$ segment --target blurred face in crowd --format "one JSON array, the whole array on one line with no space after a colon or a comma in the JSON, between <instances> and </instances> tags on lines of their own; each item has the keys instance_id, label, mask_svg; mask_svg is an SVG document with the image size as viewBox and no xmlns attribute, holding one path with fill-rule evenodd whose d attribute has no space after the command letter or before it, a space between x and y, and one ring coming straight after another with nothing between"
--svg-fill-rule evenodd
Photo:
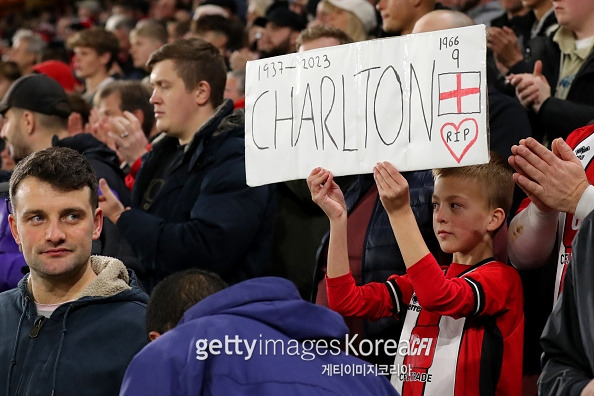
<instances>
[{"instance_id":1,"label":"blurred face in crowd","mask_svg":"<svg viewBox=\"0 0 594 396\"><path fill-rule=\"evenodd\" d=\"M590 0L552 0L553 8L559 24L575 33L578 39L590 37L594 32L594 5L594 1Z\"/></svg>"},{"instance_id":2,"label":"blurred face in crowd","mask_svg":"<svg viewBox=\"0 0 594 396\"><path fill-rule=\"evenodd\" d=\"M6 60L15 62L19 68L22 72L33 66L36 62L36 57L35 53L27 51L28 41L24 40L17 40L10 49Z\"/></svg>"},{"instance_id":3,"label":"blurred face in crowd","mask_svg":"<svg viewBox=\"0 0 594 396\"><path fill-rule=\"evenodd\" d=\"M405 34L410 33L414 24L413 8L410 0L380 0L376 6L377 10L380 12L382 19L382 29L386 32L392 34Z\"/></svg>"},{"instance_id":4,"label":"blurred face in crowd","mask_svg":"<svg viewBox=\"0 0 594 396\"><path fill-rule=\"evenodd\" d=\"M119 92L114 92L106 97L102 100L100 100L97 106L97 111L100 117L105 117L106 118L118 116L123 116L123 113L121 109L121 98Z\"/></svg>"},{"instance_id":5,"label":"blurred face in crowd","mask_svg":"<svg viewBox=\"0 0 594 396\"><path fill-rule=\"evenodd\" d=\"M118 91L112 93L104 98L100 98L99 95L95 95L92 113L93 113L97 116L91 116L89 121L96 134L96 137L119 155L116 144L112 136L110 136L110 132L112 132L113 127L111 123L114 117L123 116L123 112L121 109L121 97Z\"/></svg>"},{"instance_id":6,"label":"blurred face in crowd","mask_svg":"<svg viewBox=\"0 0 594 396\"><path fill-rule=\"evenodd\" d=\"M14 169L15 165L15 162L11 155L10 151L8 147L5 147L0 153L1 165L1 169L10 171Z\"/></svg>"},{"instance_id":7,"label":"blurred face in crowd","mask_svg":"<svg viewBox=\"0 0 594 396\"><path fill-rule=\"evenodd\" d=\"M168 18L174 18L176 13L175 0L159 0L154 4L152 12L154 19L160 20Z\"/></svg>"},{"instance_id":8,"label":"blurred face in crowd","mask_svg":"<svg viewBox=\"0 0 594 396\"><path fill-rule=\"evenodd\" d=\"M22 126L26 121L23 110L14 108L9 108L3 116L2 128L0 131L0 136L6 141L7 147L12 158L17 162L24 158L32 152L31 145L29 144L25 135L22 131Z\"/></svg>"},{"instance_id":9,"label":"blurred face in crowd","mask_svg":"<svg viewBox=\"0 0 594 396\"><path fill-rule=\"evenodd\" d=\"M111 54L107 53L100 55L97 52L94 48L86 47L75 47L74 49L73 66L76 76L83 79L92 77L101 73L106 73L106 66L110 59Z\"/></svg>"},{"instance_id":10,"label":"blurred face in crowd","mask_svg":"<svg viewBox=\"0 0 594 396\"><path fill-rule=\"evenodd\" d=\"M186 90L183 80L178 75L175 69L174 61L170 60L164 60L154 65L150 76L150 81L153 87L153 92L150 99L150 103L153 104L157 130L177 138L181 140L193 135L195 131L193 126L189 125L188 120L193 118L197 112L196 95L196 89L190 91Z\"/></svg>"},{"instance_id":11,"label":"blurred face in crowd","mask_svg":"<svg viewBox=\"0 0 594 396\"><path fill-rule=\"evenodd\" d=\"M268 22L260 38L257 43L258 50L266 56L274 56L288 54L294 52L294 33L290 27L280 26L275 25L274 23Z\"/></svg>"},{"instance_id":12,"label":"blurred face in crowd","mask_svg":"<svg viewBox=\"0 0 594 396\"><path fill-rule=\"evenodd\" d=\"M246 96L240 92L239 85L239 81L232 73L228 73L227 78L224 95L225 98L228 98L236 102L244 98Z\"/></svg>"},{"instance_id":13,"label":"blurred face in crowd","mask_svg":"<svg viewBox=\"0 0 594 396\"><path fill-rule=\"evenodd\" d=\"M330 6L324 1L319 1L316 12L316 18L317 22L321 25L333 27L344 31L348 30L349 17L349 13L345 10L335 7Z\"/></svg>"},{"instance_id":14,"label":"blurred face in crowd","mask_svg":"<svg viewBox=\"0 0 594 396\"><path fill-rule=\"evenodd\" d=\"M116 37L118 40L120 51L120 52L124 53L128 53L131 47L130 39L128 30L122 28L118 29L111 30L111 31Z\"/></svg>"},{"instance_id":15,"label":"blurred face in crowd","mask_svg":"<svg viewBox=\"0 0 594 396\"><path fill-rule=\"evenodd\" d=\"M70 16L64 16L57 20L56 27L56 38L63 40L65 42L73 35L74 31L70 27L73 21Z\"/></svg>"},{"instance_id":16,"label":"blurred face in crowd","mask_svg":"<svg viewBox=\"0 0 594 396\"><path fill-rule=\"evenodd\" d=\"M523 9L523 5L521 0L499 0L499 2L503 9L507 11L508 12L514 13L518 12Z\"/></svg>"},{"instance_id":17,"label":"blurred face in crowd","mask_svg":"<svg viewBox=\"0 0 594 396\"><path fill-rule=\"evenodd\" d=\"M162 46L162 43L149 37L145 37L136 35L131 35L130 40L131 45L130 52L133 59L134 66L138 68L143 68L148 60L151 54Z\"/></svg>"}]
</instances>

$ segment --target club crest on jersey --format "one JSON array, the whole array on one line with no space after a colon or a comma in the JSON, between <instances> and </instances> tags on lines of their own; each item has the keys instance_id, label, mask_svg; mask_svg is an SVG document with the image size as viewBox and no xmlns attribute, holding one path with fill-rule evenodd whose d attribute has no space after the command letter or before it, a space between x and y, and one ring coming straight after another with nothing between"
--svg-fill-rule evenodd
<instances>
[{"instance_id":1,"label":"club crest on jersey","mask_svg":"<svg viewBox=\"0 0 594 396\"><path fill-rule=\"evenodd\" d=\"M584 146L580 146L574 150L575 153L577 157L581 160L583 160L585 156L585 152L586 154L589 150L590 152L590 146L582 145Z\"/></svg>"},{"instance_id":2,"label":"club crest on jersey","mask_svg":"<svg viewBox=\"0 0 594 396\"><path fill-rule=\"evenodd\" d=\"M421 311L421 307L418 303L418 300L415 294L413 294L409 304L408 309L410 311L420 312Z\"/></svg>"}]
</instances>

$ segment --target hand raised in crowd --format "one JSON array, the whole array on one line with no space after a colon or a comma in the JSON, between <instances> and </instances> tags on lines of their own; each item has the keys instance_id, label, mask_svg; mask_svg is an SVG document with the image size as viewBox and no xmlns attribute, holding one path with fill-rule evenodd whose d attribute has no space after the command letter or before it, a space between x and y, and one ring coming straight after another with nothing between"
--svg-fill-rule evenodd
<instances>
[{"instance_id":1,"label":"hand raised in crowd","mask_svg":"<svg viewBox=\"0 0 594 396\"><path fill-rule=\"evenodd\" d=\"M388 162L379 162L373 169L374 178L378 189L380 199L386 211L390 214L398 211L402 209L410 208L410 198L408 182L392 164Z\"/></svg>"},{"instance_id":2,"label":"hand raised in crowd","mask_svg":"<svg viewBox=\"0 0 594 396\"><path fill-rule=\"evenodd\" d=\"M89 117L89 122L85 128L85 132L90 133L96 138L105 144L114 151L116 151L115 143L109 135L110 126L109 125L108 118L105 116L101 116L96 109L91 109Z\"/></svg>"},{"instance_id":3,"label":"hand raised in crowd","mask_svg":"<svg viewBox=\"0 0 594 396\"><path fill-rule=\"evenodd\" d=\"M112 117L109 122L110 128L107 133L110 139L114 142L115 148L118 153L128 164L132 164L139 158L147 152L148 141L142 129L141 123L135 115L128 111L124 111L123 116Z\"/></svg>"},{"instance_id":4,"label":"hand raised in crowd","mask_svg":"<svg viewBox=\"0 0 594 396\"><path fill-rule=\"evenodd\" d=\"M327 170L319 167L312 170L307 180L307 184L314 202L323 210L330 220L339 219L346 219L347 215L347 210L345 200L342 192L339 186L334 180L333 174Z\"/></svg>"},{"instance_id":5,"label":"hand raised in crowd","mask_svg":"<svg viewBox=\"0 0 594 396\"><path fill-rule=\"evenodd\" d=\"M253 60L258 59L258 53L253 52L246 48L244 48L239 50L235 51L230 55L229 60L231 70L242 70L246 68L247 62Z\"/></svg>"},{"instance_id":6,"label":"hand raised in crowd","mask_svg":"<svg viewBox=\"0 0 594 396\"><path fill-rule=\"evenodd\" d=\"M113 192L110 188L107 182L103 177L99 181L99 186L101 193L99 197L99 206L102 210L105 217L109 218L112 223L116 224L119 218L124 211L131 208L125 208L118 198Z\"/></svg>"},{"instance_id":7,"label":"hand raised in crowd","mask_svg":"<svg viewBox=\"0 0 594 396\"><path fill-rule=\"evenodd\" d=\"M504 26L503 28L495 27L488 27L487 47L493 51L497 66L501 73L506 74L509 70L510 67L523 60L523 55L518 42L518 38L515 33L511 28Z\"/></svg>"},{"instance_id":8,"label":"hand raised in crowd","mask_svg":"<svg viewBox=\"0 0 594 396\"><path fill-rule=\"evenodd\" d=\"M520 140L519 145L512 146L512 154L507 161L518 172L513 175L515 181L524 191L541 212L555 210L574 214L579 200L589 184L583 165L569 146L560 137L552 142L552 152L533 138Z\"/></svg>"},{"instance_id":9,"label":"hand raised in crowd","mask_svg":"<svg viewBox=\"0 0 594 396\"><path fill-rule=\"evenodd\" d=\"M542 63L540 60L535 62L534 71L531 75L527 73L509 76L508 80L516 89L516 95L524 108L531 109L537 114L543 102L551 96L551 88L546 79L542 74Z\"/></svg>"}]
</instances>

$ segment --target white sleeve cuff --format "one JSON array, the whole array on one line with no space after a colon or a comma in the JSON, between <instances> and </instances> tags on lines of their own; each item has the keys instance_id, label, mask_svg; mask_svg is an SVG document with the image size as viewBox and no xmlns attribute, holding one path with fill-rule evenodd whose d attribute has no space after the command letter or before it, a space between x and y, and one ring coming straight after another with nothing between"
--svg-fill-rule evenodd
<instances>
[{"instance_id":1,"label":"white sleeve cuff","mask_svg":"<svg viewBox=\"0 0 594 396\"><path fill-rule=\"evenodd\" d=\"M589 185L582 195L576 207L575 217L581 221L594 209L594 186Z\"/></svg>"}]
</instances>

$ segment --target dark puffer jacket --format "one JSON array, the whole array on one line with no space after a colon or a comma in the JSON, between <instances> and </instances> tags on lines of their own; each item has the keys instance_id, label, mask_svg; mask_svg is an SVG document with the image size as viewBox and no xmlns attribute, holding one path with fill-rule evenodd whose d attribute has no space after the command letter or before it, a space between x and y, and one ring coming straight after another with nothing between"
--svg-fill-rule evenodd
<instances>
[{"instance_id":1,"label":"dark puffer jacket","mask_svg":"<svg viewBox=\"0 0 594 396\"><path fill-rule=\"evenodd\" d=\"M555 305L542 334L541 343L544 353L542 359L543 370L539 380L539 394L546 395L579 395L587 384L594 379L594 341L592 337L592 329L594 325L594 300L592 296L594 281L594 268L591 261L594 256L594 211L584 219L572 245L572 257L566 274L561 296Z\"/></svg>"},{"instance_id":2,"label":"dark puffer jacket","mask_svg":"<svg viewBox=\"0 0 594 396\"><path fill-rule=\"evenodd\" d=\"M267 265L271 252L274 186L248 187L246 183L244 133L244 112L240 109L233 111L233 102L228 100L218 107L214 115L197 132L179 160L174 163L165 178L162 186L150 202L144 201L144 192L150 189L164 157L175 156L179 148L178 139L167 136L158 142L144 160L134 185L132 209L124 212L116 224L140 259L146 273L145 284L150 291L157 282L173 272L195 267L206 269L220 274L226 282L233 283L259 275Z\"/></svg>"}]
</instances>

